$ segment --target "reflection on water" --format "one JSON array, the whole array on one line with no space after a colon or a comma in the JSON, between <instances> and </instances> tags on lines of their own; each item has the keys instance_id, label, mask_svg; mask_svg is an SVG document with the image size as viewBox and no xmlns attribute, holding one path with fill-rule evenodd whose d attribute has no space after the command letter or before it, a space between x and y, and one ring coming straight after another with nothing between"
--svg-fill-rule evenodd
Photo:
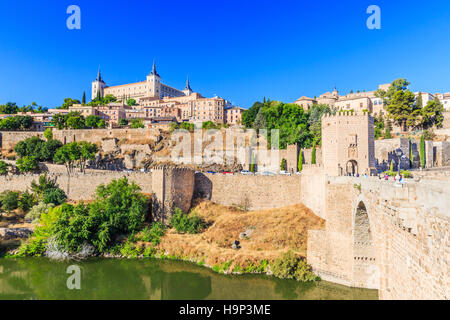
<instances>
[{"instance_id":1,"label":"reflection on water","mask_svg":"<svg viewBox=\"0 0 450 320\"><path fill-rule=\"evenodd\" d=\"M82 262L61 263L42 258L29 258L25 259L0 259L0 299L149 299L153 300L166 299L275 299L378 299L378 294L376 290L355 289L325 282L313 283L300 283L296 281L284 280L266 276L256 275L243 275L237 276L217 274L208 269L186 262L156 260L152 259L132 260L94 259ZM81 269L81 290L69 290L66 286L67 279L70 275L66 273L66 268L72 264L77 264Z\"/></svg>"}]
</instances>

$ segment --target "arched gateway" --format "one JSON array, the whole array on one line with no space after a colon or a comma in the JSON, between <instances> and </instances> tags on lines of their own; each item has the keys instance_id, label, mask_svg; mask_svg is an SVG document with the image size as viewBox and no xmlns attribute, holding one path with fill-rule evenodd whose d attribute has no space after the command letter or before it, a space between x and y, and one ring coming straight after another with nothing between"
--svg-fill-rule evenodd
<instances>
[{"instance_id":1,"label":"arched gateway","mask_svg":"<svg viewBox=\"0 0 450 320\"><path fill-rule=\"evenodd\" d=\"M354 210L353 219L353 282L354 286L375 289L379 288L379 268L376 259L376 250L373 241L373 234L370 223L369 216L365 203L361 200L358 199L356 207Z\"/></svg>"}]
</instances>

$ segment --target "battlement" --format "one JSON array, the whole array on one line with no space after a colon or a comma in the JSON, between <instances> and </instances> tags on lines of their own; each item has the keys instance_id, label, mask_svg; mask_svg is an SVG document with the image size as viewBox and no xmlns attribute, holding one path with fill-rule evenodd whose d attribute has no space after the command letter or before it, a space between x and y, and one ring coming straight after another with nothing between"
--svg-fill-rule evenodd
<instances>
[{"instance_id":1,"label":"battlement","mask_svg":"<svg viewBox=\"0 0 450 320\"><path fill-rule=\"evenodd\" d=\"M363 117L366 118L368 117L373 119L373 118L369 113L369 112L354 111L348 110L340 110L334 115L333 115L330 113L325 113L322 117L322 119L326 118L328 119L344 117L350 117L359 118Z\"/></svg>"}]
</instances>

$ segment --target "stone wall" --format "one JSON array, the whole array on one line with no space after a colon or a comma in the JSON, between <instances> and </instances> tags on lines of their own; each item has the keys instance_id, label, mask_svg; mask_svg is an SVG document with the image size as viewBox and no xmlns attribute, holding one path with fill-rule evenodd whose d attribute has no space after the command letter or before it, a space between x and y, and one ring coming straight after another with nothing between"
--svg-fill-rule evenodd
<instances>
[{"instance_id":1,"label":"stone wall","mask_svg":"<svg viewBox=\"0 0 450 320\"><path fill-rule=\"evenodd\" d=\"M380 299L450 299L449 275L450 257L448 253L449 244L450 198L448 191L450 187L450 181L422 180L418 182L410 181L402 187L398 187L391 181L381 181L375 178L360 178L339 177L327 178L325 199L326 225L325 231L310 231L308 237L308 261L323 279L351 286L379 289Z\"/></svg>"},{"instance_id":2,"label":"stone wall","mask_svg":"<svg viewBox=\"0 0 450 320\"><path fill-rule=\"evenodd\" d=\"M301 188L300 199L302 203L310 209L317 215L324 219L325 219L325 213L324 200L326 188L326 181L323 169L323 167L316 165L304 165L301 176Z\"/></svg>"},{"instance_id":3,"label":"stone wall","mask_svg":"<svg viewBox=\"0 0 450 320\"><path fill-rule=\"evenodd\" d=\"M193 170L186 168L174 168L163 166L153 168L152 176L153 175L152 187L153 195L152 212L154 221L160 221L167 224L175 208L180 208L184 213L188 212L191 206L191 202L193 197L195 179Z\"/></svg>"},{"instance_id":4,"label":"stone wall","mask_svg":"<svg viewBox=\"0 0 450 320\"><path fill-rule=\"evenodd\" d=\"M301 203L301 178L299 175L287 176L256 176L209 174L197 173L195 176L195 196L199 198L204 198L219 204L229 206L233 205L246 207L253 210L275 208Z\"/></svg>"},{"instance_id":5,"label":"stone wall","mask_svg":"<svg viewBox=\"0 0 450 320\"><path fill-rule=\"evenodd\" d=\"M65 130L53 130L53 138L65 143L85 141L101 145L103 140L113 139L117 139L124 142L133 144L138 142L149 143L148 141L156 141L160 135L159 129L149 128L141 129L103 129Z\"/></svg>"},{"instance_id":6,"label":"stone wall","mask_svg":"<svg viewBox=\"0 0 450 320\"><path fill-rule=\"evenodd\" d=\"M22 131L18 132L0 131L0 136L1 152L2 154L6 154L12 152L13 152L15 145L19 142L28 138L30 138L36 136L42 138L43 138L43 132L35 132L37 131L29 132L24 132Z\"/></svg>"},{"instance_id":7,"label":"stone wall","mask_svg":"<svg viewBox=\"0 0 450 320\"><path fill-rule=\"evenodd\" d=\"M84 174L80 173L74 173L69 176L64 172L53 172L47 175L51 178L55 179L61 189L65 191L70 200L90 200L94 198L96 188L101 184L107 184L115 179L119 179L126 176L130 181L134 181L137 185L141 187L143 193L150 194L152 193L152 174L148 173L143 173L137 172L131 173L108 171L98 172L92 171ZM7 190L24 191L30 187L32 181L38 181L39 178L39 174L30 174L26 175L18 175L0 176L0 193ZM61 171L65 170L62 166Z\"/></svg>"}]
</instances>

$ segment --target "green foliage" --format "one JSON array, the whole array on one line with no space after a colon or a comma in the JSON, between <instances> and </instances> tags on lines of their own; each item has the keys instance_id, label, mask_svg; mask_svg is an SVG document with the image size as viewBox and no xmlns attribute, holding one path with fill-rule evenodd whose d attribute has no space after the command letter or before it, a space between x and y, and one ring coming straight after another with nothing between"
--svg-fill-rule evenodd
<instances>
[{"instance_id":1,"label":"green foliage","mask_svg":"<svg viewBox=\"0 0 450 320\"><path fill-rule=\"evenodd\" d=\"M0 130L7 131L23 131L28 130L32 127L33 121L33 117L29 116L12 116L0 120Z\"/></svg>"},{"instance_id":2,"label":"green foliage","mask_svg":"<svg viewBox=\"0 0 450 320\"><path fill-rule=\"evenodd\" d=\"M128 106L136 106L137 104L136 100L134 99L128 99L126 103Z\"/></svg>"},{"instance_id":3,"label":"green foliage","mask_svg":"<svg viewBox=\"0 0 450 320\"><path fill-rule=\"evenodd\" d=\"M43 202L39 202L38 204L33 206L30 211L26 214L25 218L26 220L30 220L34 223L38 222L42 214L47 213L50 209L54 208L54 204L51 203L47 204Z\"/></svg>"},{"instance_id":4,"label":"green foliage","mask_svg":"<svg viewBox=\"0 0 450 320\"><path fill-rule=\"evenodd\" d=\"M118 125L122 127L123 126L127 126L129 122L128 121L127 119L123 118L119 120Z\"/></svg>"},{"instance_id":5,"label":"green foliage","mask_svg":"<svg viewBox=\"0 0 450 320\"><path fill-rule=\"evenodd\" d=\"M66 124L69 129L84 129L85 127L85 117L80 114L74 114L70 115L69 113L69 116L67 118Z\"/></svg>"},{"instance_id":6,"label":"green foliage","mask_svg":"<svg viewBox=\"0 0 450 320\"><path fill-rule=\"evenodd\" d=\"M2 160L0 160L0 175L6 175L8 172L9 164Z\"/></svg>"},{"instance_id":7,"label":"green foliage","mask_svg":"<svg viewBox=\"0 0 450 320\"><path fill-rule=\"evenodd\" d=\"M296 255L293 251L289 251L281 256L281 258L275 260L275 261L271 266L272 271L274 276L279 278L286 279L293 279L304 282L311 281L315 281L319 279L312 271L311 267L307 264L306 259L300 257Z\"/></svg>"},{"instance_id":8,"label":"green foliage","mask_svg":"<svg viewBox=\"0 0 450 320\"><path fill-rule=\"evenodd\" d=\"M46 204L50 204L59 205L65 202L67 198L63 190L59 188L55 181L51 180L45 174L40 176L38 181L33 181L31 184L31 189L36 199L45 203Z\"/></svg>"},{"instance_id":9,"label":"green foliage","mask_svg":"<svg viewBox=\"0 0 450 320\"><path fill-rule=\"evenodd\" d=\"M147 214L148 199L139 193L139 187L134 183L130 183L124 178L119 180L114 180L106 186L102 185L97 188L95 201L87 205L80 203L75 206L67 204L51 209L46 214L41 211L40 226L36 230L31 241L20 251L27 255L34 254L38 255L45 251L46 242L50 237L54 239L60 247L71 252L78 252L84 243L92 244L100 252L105 252L112 244L116 236L123 234L134 234L140 230ZM156 238L161 232L160 225L152 231L152 241L158 242ZM52 184L47 180L42 182L41 187L34 187L41 192ZM37 247L31 250L30 246Z\"/></svg>"},{"instance_id":10,"label":"green foliage","mask_svg":"<svg viewBox=\"0 0 450 320\"><path fill-rule=\"evenodd\" d=\"M183 233L196 234L202 231L206 226L206 222L201 218L196 215L196 212L192 212L188 215L183 213L180 208L175 208L174 213L170 220L170 225L175 228L178 233Z\"/></svg>"},{"instance_id":11,"label":"green foliage","mask_svg":"<svg viewBox=\"0 0 450 320\"><path fill-rule=\"evenodd\" d=\"M48 141L52 140L53 139L53 135L52 130L51 128L47 128L44 132L44 136L47 140Z\"/></svg>"},{"instance_id":12,"label":"green foliage","mask_svg":"<svg viewBox=\"0 0 450 320\"><path fill-rule=\"evenodd\" d=\"M75 166L79 166L84 173L87 161L95 159L95 155L98 150L97 145L87 142L83 141L81 142L73 142L65 145L58 149L55 153L54 158L54 162L61 164L65 164L69 173L72 172Z\"/></svg>"},{"instance_id":13,"label":"green foliage","mask_svg":"<svg viewBox=\"0 0 450 320\"><path fill-rule=\"evenodd\" d=\"M423 133L424 139L428 141L431 140L433 140L435 137L436 136L432 129L426 129L428 130L424 130Z\"/></svg>"},{"instance_id":14,"label":"green foliage","mask_svg":"<svg viewBox=\"0 0 450 320\"><path fill-rule=\"evenodd\" d=\"M141 231L140 235L136 238L139 240L146 242L150 242L154 245L158 245L160 242L166 231L166 229L165 225L160 222L158 222L153 224L150 228L147 227Z\"/></svg>"},{"instance_id":15,"label":"green foliage","mask_svg":"<svg viewBox=\"0 0 450 320\"><path fill-rule=\"evenodd\" d=\"M104 121L103 119L98 116L96 115L90 115L86 117L85 121L85 125L86 127L95 128L101 128ZM102 121L103 120L103 123Z\"/></svg>"},{"instance_id":16,"label":"green foliage","mask_svg":"<svg viewBox=\"0 0 450 320\"><path fill-rule=\"evenodd\" d=\"M83 91L82 102L81 100L82 105L85 105L86 103L86 95L85 91Z\"/></svg>"},{"instance_id":17,"label":"green foliage","mask_svg":"<svg viewBox=\"0 0 450 320\"><path fill-rule=\"evenodd\" d=\"M215 123L211 121L207 121L202 123L202 129L208 130L211 129L220 129L221 127L221 125L219 124L215 124Z\"/></svg>"},{"instance_id":18,"label":"green foliage","mask_svg":"<svg viewBox=\"0 0 450 320\"><path fill-rule=\"evenodd\" d=\"M19 204L19 192L11 191L5 191L0 194L0 199L1 209L5 211L10 212L18 208Z\"/></svg>"},{"instance_id":19,"label":"green foliage","mask_svg":"<svg viewBox=\"0 0 450 320\"><path fill-rule=\"evenodd\" d=\"M400 175L403 175L405 179L406 178L410 178L412 177L412 173L410 171L406 170L400 170ZM396 171L391 170L383 172L383 175L387 175L393 177L397 175L399 173Z\"/></svg>"},{"instance_id":20,"label":"green foliage","mask_svg":"<svg viewBox=\"0 0 450 320\"><path fill-rule=\"evenodd\" d=\"M20 158L16 161L16 165L18 169L21 173L32 172L37 170L38 168L38 162L34 156L26 156L22 158Z\"/></svg>"},{"instance_id":21,"label":"green foliage","mask_svg":"<svg viewBox=\"0 0 450 320\"><path fill-rule=\"evenodd\" d=\"M139 128L143 128L145 127L143 123L142 119L132 119L130 122L130 124L131 128L135 129Z\"/></svg>"},{"instance_id":22,"label":"green foliage","mask_svg":"<svg viewBox=\"0 0 450 320\"><path fill-rule=\"evenodd\" d=\"M303 163L303 153L301 149L300 150L298 158L298 171L300 172L302 171Z\"/></svg>"},{"instance_id":23,"label":"green foliage","mask_svg":"<svg viewBox=\"0 0 450 320\"><path fill-rule=\"evenodd\" d=\"M379 117L374 119L374 128L375 140L376 140L383 136L383 130L385 126L384 124L384 120L381 114Z\"/></svg>"},{"instance_id":24,"label":"green foliage","mask_svg":"<svg viewBox=\"0 0 450 320\"><path fill-rule=\"evenodd\" d=\"M48 212L42 213L39 220L39 224L34 230L33 234L29 240L22 243L18 250L17 256L21 257L28 256L42 256L46 250L49 239L52 235L54 226L56 222L62 214L65 211L73 207L69 205L64 205L59 207L53 208L48 210Z\"/></svg>"},{"instance_id":25,"label":"green foliage","mask_svg":"<svg viewBox=\"0 0 450 320\"><path fill-rule=\"evenodd\" d=\"M334 113L328 105L314 105L306 112L299 106L295 104L286 104L274 101L268 101L263 103L257 102L249 109L243 113L242 122L247 128L252 128L258 130L263 129L267 129L269 142L271 141L271 129L279 129L280 134L279 138L281 148L285 148L289 144L299 144L301 148L310 148L314 141L320 142L321 138L321 120L323 115L327 113Z\"/></svg>"},{"instance_id":26,"label":"green foliage","mask_svg":"<svg viewBox=\"0 0 450 320\"><path fill-rule=\"evenodd\" d=\"M181 130L186 130L190 132L194 132L195 128L195 124L187 122L183 122L179 124L175 122L172 122L170 125L169 130L171 133L176 130L183 129Z\"/></svg>"},{"instance_id":27,"label":"green foliage","mask_svg":"<svg viewBox=\"0 0 450 320\"><path fill-rule=\"evenodd\" d=\"M36 205L36 199L35 195L31 193L28 190L20 194L20 197L18 203L18 208L22 210L22 212L26 213L27 212L34 206Z\"/></svg>"},{"instance_id":28,"label":"green foliage","mask_svg":"<svg viewBox=\"0 0 450 320\"><path fill-rule=\"evenodd\" d=\"M384 136L385 139L392 139L391 130L388 128L386 128Z\"/></svg>"},{"instance_id":29,"label":"green foliage","mask_svg":"<svg viewBox=\"0 0 450 320\"><path fill-rule=\"evenodd\" d=\"M106 97L97 96L95 99L88 103L89 106L108 105L110 103L118 101L116 100L118 99L114 96L110 94L106 95L104 96Z\"/></svg>"},{"instance_id":30,"label":"green foliage","mask_svg":"<svg viewBox=\"0 0 450 320\"><path fill-rule=\"evenodd\" d=\"M420 141L420 146L419 150L420 156L420 164L421 168L425 168L426 163L425 156L425 136L422 134Z\"/></svg>"},{"instance_id":31,"label":"green foliage","mask_svg":"<svg viewBox=\"0 0 450 320\"><path fill-rule=\"evenodd\" d=\"M390 167L389 171L394 172L394 162L392 161L391 160Z\"/></svg>"},{"instance_id":32,"label":"green foliage","mask_svg":"<svg viewBox=\"0 0 450 320\"><path fill-rule=\"evenodd\" d=\"M286 171L287 169L287 164L286 159L283 158L280 165L280 170L282 171Z\"/></svg>"},{"instance_id":33,"label":"green foliage","mask_svg":"<svg viewBox=\"0 0 450 320\"><path fill-rule=\"evenodd\" d=\"M9 102L4 105L0 105L0 114L17 114L19 107L15 104L17 103Z\"/></svg>"},{"instance_id":34,"label":"green foliage","mask_svg":"<svg viewBox=\"0 0 450 320\"><path fill-rule=\"evenodd\" d=\"M64 102L59 109L69 109L69 107L73 106L75 104L80 104L80 101L76 99L69 98L65 98L64 101Z\"/></svg>"},{"instance_id":35,"label":"green foliage","mask_svg":"<svg viewBox=\"0 0 450 320\"><path fill-rule=\"evenodd\" d=\"M316 142L314 142L312 150L311 159L311 164L316 164Z\"/></svg>"}]
</instances>

